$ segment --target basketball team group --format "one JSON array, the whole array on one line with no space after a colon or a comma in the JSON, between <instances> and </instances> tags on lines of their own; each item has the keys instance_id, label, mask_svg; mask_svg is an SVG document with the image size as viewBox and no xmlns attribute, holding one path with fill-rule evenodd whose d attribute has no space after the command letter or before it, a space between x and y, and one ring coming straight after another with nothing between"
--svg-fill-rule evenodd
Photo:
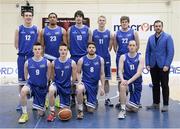
<instances>
[{"instance_id":1,"label":"basketball team group","mask_svg":"<svg viewBox=\"0 0 180 129\"><path fill-rule=\"evenodd\" d=\"M111 69L111 58L110 51L113 50L116 54L116 74L119 93L119 101L115 106L120 110L116 117L119 119L126 119L126 112L137 112L141 106L140 102L142 89L142 71L145 65L150 74L152 81L152 92L153 100L152 105L147 106L146 108L159 110L162 112L167 112L169 103L169 71L174 55L174 48L172 36L163 31L163 22L159 20L154 21L154 29L155 33L148 38L145 54L145 59L139 51L140 43L138 33L129 27L130 21L129 16L122 16L120 19L120 29L114 34L112 33L105 27L106 23L106 17L102 15L98 17L97 21L98 25L97 29L91 31L89 27L83 23L84 18L84 14L81 10L77 10L74 15L75 25L70 26L67 32L64 28L57 25L58 18L57 14L53 12L48 15L49 24L40 31L36 26L32 24L33 14L31 11L27 11L23 12L23 17L24 23L18 27L15 33L15 47L18 52L17 64L18 66L19 96L19 105L17 106L17 110L21 110L22 113L17 123L25 123L28 121L29 117L27 109L27 100L31 97L33 97L33 109L36 109L39 116L44 116L46 108L48 110L47 119L48 122L53 122L57 116L60 116L60 113L71 111L71 106L76 105L77 109L76 111L77 119L83 119L85 108L87 112L93 113L96 110L98 102L97 95L99 92L101 96L105 96L105 106L113 107L109 94L110 89ZM162 87L163 104L160 107L160 93ZM56 102L59 108L58 113L55 109ZM48 100L48 108L44 105ZM59 101L55 100L58 96ZM68 53L70 53L70 57L69 59Z\"/></svg>"}]
</instances>

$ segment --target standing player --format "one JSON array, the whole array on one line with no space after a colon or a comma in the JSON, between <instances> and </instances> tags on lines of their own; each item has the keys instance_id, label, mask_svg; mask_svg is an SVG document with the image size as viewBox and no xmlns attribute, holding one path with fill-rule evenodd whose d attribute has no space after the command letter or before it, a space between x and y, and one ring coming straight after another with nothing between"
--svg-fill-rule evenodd
<instances>
[{"instance_id":1,"label":"standing player","mask_svg":"<svg viewBox=\"0 0 180 129\"><path fill-rule=\"evenodd\" d=\"M99 16L98 19L98 29L96 29L93 31L93 35L92 38L93 42L95 42L96 46L96 54L100 56L104 59L105 76L105 98L106 96L105 101L105 105L109 106L113 106L113 105L110 100L109 97L109 90L110 86L109 85L109 81L111 78L111 59L110 54L109 52L111 51L113 42L113 36L111 32L107 29L105 27L106 21L106 17L104 16Z\"/></svg>"},{"instance_id":2,"label":"standing player","mask_svg":"<svg viewBox=\"0 0 180 129\"><path fill-rule=\"evenodd\" d=\"M128 111L137 112L139 108L140 101L142 88L142 76L141 76L144 64L144 61L140 53L137 53L137 44L134 40L130 40L132 41L129 41L128 48L129 52L125 54L120 57L119 66L119 73L121 82L120 85L120 96L121 109L118 116L119 119L124 119L126 115L126 106L127 106ZM126 105L126 91L129 90L130 94L130 96L129 103Z\"/></svg>"},{"instance_id":3,"label":"standing player","mask_svg":"<svg viewBox=\"0 0 180 129\"><path fill-rule=\"evenodd\" d=\"M58 18L56 13L53 12L49 14L48 17L49 22L48 26L45 27L41 32L41 42L44 47L44 56L51 61L59 57L59 46L62 41L65 43L67 43L66 32L64 28L58 26L57 23Z\"/></svg>"},{"instance_id":4,"label":"standing player","mask_svg":"<svg viewBox=\"0 0 180 129\"><path fill-rule=\"evenodd\" d=\"M88 113L89 112L94 112L97 102L97 93L99 88L100 90L100 95L104 95L104 75L104 59L99 56L95 54L96 50L96 47L94 42L89 42L87 48L88 54L79 59L77 67L78 77L77 92L78 110L77 119L83 119L84 114L83 113L83 93L86 93L87 98L87 102L86 104ZM98 87L98 83L100 79L101 81L101 85L102 86ZM82 76L81 78L81 74L82 72Z\"/></svg>"},{"instance_id":5,"label":"standing player","mask_svg":"<svg viewBox=\"0 0 180 129\"><path fill-rule=\"evenodd\" d=\"M79 10L75 12L74 16L76 24L72 26L68 29L68 43L70 48L70 52L71 58L72 59L77 63L79 59L83 56L87 54L87 49L86 51L88 41L92 41L92 35L90 30L89 27L83 24L84 14L82 11ZM75 103L75 95L74 91L75 93L75 88L73 85L72 90L73 88L72 99L72 103L70 104L74 105Z\"/></svg>"},{"instance_id":6,"label":"standing player","mask_svg":"<svg viewBox=\"0 0 180 129\"><path fill-rule=\"evenodd\" d=\"M19 94L21 90L25 83L24 72L24 64L27 59L33 56L33 52L32 51L33 45L38 39L39 31L37 27L38 26L32 25L33 13L30 11L25 11L27 12L23 12L23 17L24 23L17 28L15 32L15 47L18 51L18 57L17 61L18 71L18 76L19 90ZM21 105L18 105L16 109L16 110L20 110L21 109Z\"/></svg>"},{"instance_id":7,"label":"standing player","mask_svg":"<svg viewBox=\"0 0 180 129\"><path fill-rule=\"evenodd\" d=\"M42 58L42 53L43 49L40 43L39 44L38 42L33 45L33 51L34 55L33 57L28 59L25 63L24 70L25 76L25 80L27 80L27 84L24 86L23 87L21 91L21 97L22 113L21 117L20 117L18 122L20 123L24 123L28 121L27 104L27 97L28 95L33 96L33 108L37 109L40 116L43 116L44 114L44 110L45 100L48 88L47 85L48 81L50 77L50 71L51 69L50 62L43 57Z\"/></svg>"},{"instance_id":8,"label":"standing player","mask_svg":"<svg viewBox=\"0 0 180 129\"><path fill-rule=\"evenodd\" d=\"M147 109L159 109L160 103L160 87L162 88L163 102L163 106L161 110L162 112L166 112L168 111L169 99L169 76L170 66L172 62L174 55L174 45L172 37L168 34L163 31L163 22L159 20L157 20L154 22L154 26L155 34L151 35L148 40L146 51L146 66L147 68L150 72L153 85L152 91L153 95L153 104L149 106L147 106Z\"/></svg>"},{"instance_id":9,"label":"standing player","mask_svg":"<svg viewBox=\"0 0 180 129\"><path fill-rule=\"evenodd\" d=\"M117 80L119 80L120 77L119 76L118 70L119 66L119 60L121 55L127 53L128 51L128 44L130 40L135 40L137 44L137 52L139 48L139 38L138 33L133 30L134 29L129 28L129 26L130 20L128 16L122 16L120 19L121 29L117 31L114 38L115 38L114 43L114 49L116 53L116 60L117 76ZM119 102L116 106L117 108L120 107L120 106ZM118 88L119 88L120 81L119 83L118 81Z\"/></svg>"},{"instance_id":10,"label":"standing player","mask_svg":"<svg viewBox=\"0 0 180 129\"><path fill-rule=\"evenodd\" d=\"M69 108L70 104L71 86L71 75L72 77L72 82L75 82L76 80L76 71L77 73L76 63L71 59L70 59L67 57L68 49L67 45L65 43L61 43L60 47L59 48L60 57L54 61L52 63L53 68L52 69L52 73L54 82L53 82L49 88L49 97L50 109L50 113L47 118L47 121L51 122L54 121L55 117L55 110L54 105L55 95L57 95L57 93L60 97L60 108Z\"/></svg>"}]
</instances>

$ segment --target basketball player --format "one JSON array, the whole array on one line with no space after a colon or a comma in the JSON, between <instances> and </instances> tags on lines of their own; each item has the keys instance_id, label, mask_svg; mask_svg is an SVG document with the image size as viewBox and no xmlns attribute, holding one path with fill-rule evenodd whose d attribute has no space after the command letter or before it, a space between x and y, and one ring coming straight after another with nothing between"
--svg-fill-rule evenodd
<instances>
[{"instance_id":1,"label":"basketball player","mask_svg":"<svg viewBox=\"0 0 180 129\"><path fill-rule=\"evenodd\" d=\"M42 53L43 49L40 43L38 42L33 45L33 51L34 55L33 57L28 59L25 63L24 70L25 76L25 80L27 80L27 82L23 87L21 91L21 97L22 113L21 117L20 117L18 122L20 123L24 123L28 121L27 104L27 97L28 95L33 96L33 108L37 109L40 116L43 116L44 114L44 110L45 100L48 88L47 86L49 78L50 78L51 65L49 61L43 57L42 58Z\"/></svg>"},{"instance_id":2,"label":"basketball player","mask_svg":"<svg viewBox=\"0 0 180 129\"><path fill-rule=\"evenodd\" d=\"M32 47L33 49L33 44L39 40L39 38L38 36L40 32L39 33L38 27L32 24L33 14L31 11L26 11L24 12L23 13L23 17L24 23L17 28L15 32L15 47L18 51L18 57L17 61L18 71L18 76L19 90L19 94L21 90L25 83L24 72L24 64L27 59L33 56ZM16 109L16 110L20 110L21 109L21 105L18 105Z\"/></svg>"},{"instance_id":3,"label":"basketball player","mask_svg":"<svg viewBox=\"0 0 180 129\"><path fill-rule=\"evenodd\" d=\"M97 95L98 89L100 90L100 94L101 96L104 95L104 83L105 79L104 70L104 62L103 58L95 54L96 50L96 47L94 42L89 42L87 48L88 54L80 58L78 62L77 69L78 75L77 94L78 110L77 119L83 119L84 114L83 113L83 93L85 93L87 97L87 103L86 101L87 111L93 113L96 107L97 103ZM98 87L98 83L100 79L101 81L101 86ZM82 72L82 76L81 78L81 74Z\"/></svg>"},{"instance_id":4,"label":"basketball player","mask_svg":"<svg viewBox=\"0 0 180 129\"><path fill-rule=\"evenodd\" d=\"M64 108L70 108L70 104L71 86L71 75L72 77L72 82L75 82L77 78L76 77L77 72L76 63L71 59L67 57L68 49L67 45L65 43L61 43L59 49L60 57L54 61L52 63L52 73L54 82L53 82L49 88L49 97L50 109L50 113L47 118L47 121L51 122L54 121L55 117L55 110L54 105L55 95L59 95L60 97L60 110Z\"/></svg>"},{"instance_id":5,"label":"basketball player","mask_svg":"<svg viewBox=\"0 0 180 129\"><path fill-rule=\"evenodd\" d=\"M137 48L138 50L137 44L135 40L131 40L128 44L128 48L129 52L125 54L124 54L120 57L119 66L119 73L121 82L120 85L120 96L121 109L118 116L119 119L124 119L126 115L126 106L128 111L137 112L139 108L140 101L142 88L142 76L141 76L144 64L144 61L140 53L137 53ZM126 104L126 97L127 99L126 92L128 89L130 93L130 95L129 102Z\"/></svg>"},{"instance_id":6,"label":"basketball player","mask_svg":"<svg viewBox=\"0 0 180 129\"><path fill-rule=\"evenodd\" d=\"M113 107L113 105L110 100L109 97L109 81L111 78L111 59L110 52L112 48L113 40L113 35L109 30L105 28L106 21L106 17L101 15L101 16L98 17L98 29L95 29L93 32L93 34L92 39L94 43L95 41L96 47L96 54L100 56L104 59L104 63L105 79L105 105Z\"/></svg>"},{"instance_id":7,"label":"basketball player","mask_svg":"<svg viewBox=\"0 0 180 129\"><path fill-rule=\"evenodd\" d=\"M66 33L65 29L57 25L58 17L56 13L52 12L48 15L48 18L49 22L48 26L45 27L41 32L41 42L44 47L44 55L48 60L52 61L59 57L59 46L62 41L65 43L67 43Z\"/></svg>"},{"instance_id":8,"label":"basketball player","mask_svg":"<svg viewBox=\"0 0 180 129\"><path fill-rule=\"evenodd\" d=\"M76 22L75 25L73 25L69 28L67 34L68 32L68 44L70 48L70 52L71 58L72 59L77 63L79 59L83 56L87 54L87 50L86 49L88 41L92 41L92 35L90 30L89 27L83 24L84 14L81 10L77 10L79 11L76 11L74 15L75 21ZM75 103L75 86L72 86L72 103L71 101L72 107Z\"/></svg>"},{"instance_id":9,"label":"basketball player","mask_svg":"<svg viewBox=\"0 0 180 129\"><path fill-rule=\"evenodd\" d=\"M137 52L139 48L139 38L138 33L133 30L134 29L129 28L129 26L130 20L128 16L122 16L120 19L121 29L117 31L114 37L114 49L116 53L116 60L117 76L117 80L119 80L119 78L120 78L118 73L119 61L121 55L127 53L128 51L128 44L130 40L135 40L137 44ZM120 103L118 103L117 105L116 103L116 108L119 108L120 107ZM120 81L119 83L118 81L118 89L119 87Z\"/></svg>"}]
</instances>

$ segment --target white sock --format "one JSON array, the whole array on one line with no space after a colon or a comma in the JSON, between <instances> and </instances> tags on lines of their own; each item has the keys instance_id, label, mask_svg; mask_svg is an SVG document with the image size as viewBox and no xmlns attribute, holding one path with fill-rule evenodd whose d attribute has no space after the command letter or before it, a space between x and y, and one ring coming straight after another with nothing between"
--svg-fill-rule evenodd
<instances>
[{"instance_id":1,"label":"white sock","mask_svg":"<svg viewBox=\"0 0 180 129\"><path fill-rule=\"evenodd\" d=\"M78 104L78 110L83 111L83 104Z\"/></svg>"},{"instance_id":2,"label":"white sock","mask_svg":"<svg viewBox=\"0 0 180 129\"><path fill-rule=\"evenodd\" d=\"M55 107L54 106L50 106L50 111L55 111Z\"/></svg>"},{"instance_id":3,"label":"white sock","mask_svg":"<svg viewBox=\"0 0 180 129\"><path fill-rule=\"evenodd\" d=\"M126 105L124 104L122 104L121 107L121 109L125 110L126 109Z\"/></svg>"},{"instance_id":4,"label":"white sock","mask_svg":"<svg viewBox=\"0 0 180 129\"><path fill-rule=\"evenodd\" d=\"M109 93L105 93L105 100L109 99Z\"/></svg>"},{"instance_id":5,"label":"white sock","mask_svg":"<svg viewBox=\"0 0 180 129\"><path fill-rule=\"evenodd\" d=\"M27 106L22 106L22 110L23 114L27 113Z\"/></svg>"}]
</instances>

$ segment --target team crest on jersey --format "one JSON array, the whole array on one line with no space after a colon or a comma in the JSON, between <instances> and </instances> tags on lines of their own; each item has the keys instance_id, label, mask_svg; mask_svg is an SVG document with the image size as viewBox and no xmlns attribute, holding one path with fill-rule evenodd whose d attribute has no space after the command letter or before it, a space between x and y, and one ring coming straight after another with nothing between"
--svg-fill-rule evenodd
<instances>
[{"instance_id":1,"label":"team crest on jersey","mask_svg":"<svg viewBox=\"0 0 180 129\"><path fill-rule=\"evenodd\" d=\"M55 35L59 35L61 33L59 32L55 32Z\"/></svg>"},{"instance_id":2,"label":"team crest on jersey","mask_svg":"<svg viewBox=\"0 0 180 129\"><path fill-rule=\"evenodd\" d=\"M98 60L97 62L94 62L94 65L99 65L99 64Z\"/></svg>"},{"instance_id":3,"label":"team crest on jersey","mask_svg":"<svg viewBox=\"0 0 180 129\"><path fill-rule=\"evenodd\" d=\"M19 32L22 34L23 34L27 33L24 31Z\"/></svg>"},{"instance_id":4,"label":"team crest on jersey","mask_svg":"<svg viewBox=\"0 0 180 129\"><path fill-rule=\"evenodd\" d=\"M68 66L63 67L66 69L69 69L71 67L67 65Z\"/></svg>"},{"instance_id":5,"label":"team crest on jersey","mask_svg":"<svg viewBox=\"0 0 180 129\"><path fill-rule=\"evenodd\" d=\"M47 32L46 35L49 36L52 34L49 32Z\"/></svg>"},{"instance_id":6,"label":"team crest on jersey","mask_svg":"<svg viewBox=\"0 0 180 129\"><path fill-rule=\"evenodd\" d=\"M45 68L46 67L45 64L40 65L40 68Z\"/></svg>"},{"instance_id":7,"label":"team crest on jersey","mask_svg":"<svg viewBox=\"0 0 180 129\"><path fill-rule=\"evenodd\" d=\"M89 66L91 64L85 63L84 66Z\"/></svg>"},{"instance_id":8,"label":"team crest on jersey","mask_svg":"<svg viewBox=\"0 0 180 129\"><path fill-rule=\"evenodd\" d=\"M35 34L35 32L34 31L30 31L30 34Z\"/></svg>"}]
</instances>

